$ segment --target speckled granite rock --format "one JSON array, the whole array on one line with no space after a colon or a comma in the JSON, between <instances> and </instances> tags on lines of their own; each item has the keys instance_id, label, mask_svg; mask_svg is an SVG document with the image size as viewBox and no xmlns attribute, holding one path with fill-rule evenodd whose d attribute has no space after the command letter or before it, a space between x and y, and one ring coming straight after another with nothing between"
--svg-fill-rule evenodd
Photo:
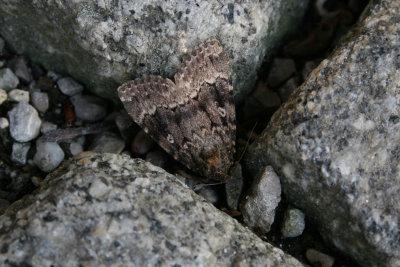
<instances>
[{"instance_id":1,"label":"speckled granite rock","mask_svg":"<svg viewBox=\"0 0 400 267\"><path fill-rule=\"evenodd\" d=\"M284 193L288 199L305 212L310 220L319 225L321 234L339 249L356 259L363 266L400 266L400 167L399 163L400 149L400 1L372 1L368 11L364 13L363 18L330 57L322 62L310 75L303 85L297 89L287 103L281 107L261 136L250 148L246 161L247 170L255 175L265 164L271 164L280 176Z\"/></svg>"},{"instance_id":2,"label":"speckled granite rock","mask_svg":"<svg viewBox=\"0 0 400 267\"><path fill-rule=\"evenodd\" d=\"M208 39L217 38L222 42L230 56L236 100L241 99L251 88L255 80L257 70L266 54L281 41L282 37L287 35L301 19L307 6L308 0L277 1L271 0L261 1L169 1L155 0L137 1L100 1L56 0L35 2L5 1L0 2L0 33L19 54L27 54L33 60L42 64L46 67L62 73L66 72L102 96L116 95L116 87L126 80L147 74L160 74L171 78L176 71L183 54L190 51L196 46ZM14 14L25 14L22 20Z\"/></svg>"},{"instance_id":3,"label":"speckled granite rock","mask_svg":"<svg viewBox=\"0 0 400 267\"><path fill-rule=\"evenodd\" d=\"M220 211L196 194L174 176L148 163L121 155L84 152L69 161L46 178L40 188L28 197L13 204L0 219L0 265L20 265L46 266L50 265L77 266L81 264L88 266L189 266L225 266L229 265L244 266L303 266L300 262L278 249L263 241L235 220Z\"/></svg>"}]
</instances>

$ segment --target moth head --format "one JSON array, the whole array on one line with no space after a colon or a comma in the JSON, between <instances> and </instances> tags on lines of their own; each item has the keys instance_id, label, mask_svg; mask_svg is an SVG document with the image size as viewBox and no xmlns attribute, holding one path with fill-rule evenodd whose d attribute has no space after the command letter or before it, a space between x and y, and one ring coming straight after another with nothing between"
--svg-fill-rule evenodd
<instances>
[{"instance_id":1,"label":"moth head","mask_svg":"<svg viewBox=\"0 0 400 267\"><path fill-rule=\"evenodd\" d=\"M218 180L224 180L227 178L227 174L229 170L229 162L230 157L227 153L227 151L219 149L215 147L210 148L206 148L202 150L201 154L201 158L203 162L203 174L207 177L211 178L215 178Z\"/></svg>"}]
</instances>

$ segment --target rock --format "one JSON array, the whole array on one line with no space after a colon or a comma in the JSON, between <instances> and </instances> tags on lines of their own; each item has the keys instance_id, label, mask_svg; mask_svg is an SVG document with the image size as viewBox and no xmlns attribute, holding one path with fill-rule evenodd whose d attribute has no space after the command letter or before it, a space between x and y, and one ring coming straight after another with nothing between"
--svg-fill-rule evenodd
<instances>
[{"instance_id":1,"label":"rock","mask_svg":"<svg viewBox=\"0 0 400 267\"><path fill-rule=\"evenodd\" d=\"M237 210L241 193L242 193L243 185L242 167L241 166L237 161L232 168L231 167L230 173L232 177L225 182L226 202L228 207L233 210Z\"/></svg>"},{"instance_id":2,"label":"rock","mask_svg":"<svg viewBox=\"0 0 400 267\"><path fill-rule=\"evenodd\" d=\"M17 56L11 60L9 65L10 65L13 71L18 78L22 81L26 83L28 83L32 81L32 77L29 67L28 69L28 65L24 57L20 56Z\"/></svg>"},{"instance_id":3,"label":"rock","mask_svg":"<svg viewBox=\"0 0 400 267\"><path fill-rule=\"evenodd\" d=\"M15 88L19 83L19 80L17 76L13 73L11 69L7 68L2 68L4 69L0 69L0 88L4 89L7 91L8 91Z\"/></svg>"},{"instance_id":4,"label":"rock","mask_svg":"<svg viewBox=\"0 0 400 267\"><path fill-rule=\"evenodd\" d=\"M262 229L266 232L268 232L274 220L275 215L275 211L281 199L281 185L278 177L271 166L267 166L262 173L252 184L248 194L244 198L241 204L240 210L241 210L245 223L249 226L253 228L257 227Z\"/></svg>"},{"instance_id":5,"label":"rock","mask_svg":"<svg viewBox=\"0 0 400 267\"><path fill-rule=\"evenodd\" d=\"M256 175L262 167L270 163L279 174L285 195L288 201L303 210L314 225L318 226L321 235L331 244L355 260L362 266L400 266L400 218L400 167L399 163L400 153L400 98L399 94L400 82L398 52L400 44L400 1L383 1L371 2L358 24L335 50L333 54L319 65L293 94L290 99L276 112L258 140L251 145L245 159L247 169L250 175Z\"/></svg>"},{"instance_id":6,"label":"rock","mask_svg":"<svg viewBox=\"0 0 400 267\"><path fill-rule=\"evenodd\" d=\"M36 153L33 158L34 162L42 171L46 172L50 172L59 166L62 161L64 158L64 153L63 151L57 143L53 142L45 142L41 143L37 143L36 148Z\"/></svg>"},{"instance_id":7,"label":"rock","mask_svg":"<svg viewBox=\"0 0 400 267\"><path fill-rule=\"evenodd\" d=\"M5 128L9 127L9 123L8 119L4 117L0 117L0 129L7 129Z\"/></svg>"},{"instance_id":8,"label":"rock","mask_svg":"<svg viewBox=\"0 0 400 267\"><path fill-rule=\"evenodd\" d=\"M70 98L71 102L74 107L76 117L84 121L93 122L98 121L102 119L107 115L106 104L104 100L98 97L91 95L86 95L84 96L80 95L76 95Z\"/></svg>"},{"instance_id":9,"label":"rock","mask_svg":"<svg viewBox=\"0 0 400 267\"><path fill-rule=\"evenodd\" d=\"M278 107L282 104L281 103L279 96L275 92L268 88L266 84L264 83L259 83L256 89L251 95L252 99L253 98L265 107L268 108L274 107Z\"/></svg>"},{"instance_id":10,"label":"rock","mask_svg":"<svg viewBox=\"0 0 400 267\"><path fill-rule=\"evenodd\" d=\"M133 154L138 155L144 155L150 151L155 145L155 143L153 139L147 134L142 130L140 130L135 136L131 144L131 150Z\"/></svg>"},{"instance_id":11,"label":"rock","mask_svg":"<svg viewBox=\"0 0 400 267\"><path fill-rule=\"evenodd\" d=\"M25 143L19 143L15 142L14 144L13 142L11 158L12 161L23 165L26 164L27 156L29 150L31 146L31 145L29 142Z\"/></svg>"},{"instance_id":12,"label":"rock","mask_svg":"<svg viewBox=\"0 0 400 267\"><path fill-rule=\"evenodd\" d=\"M90 151L92 151L104 153L114 153L118 154L121 153L125 146L125 142L120 138L114 134L109 132L105 132L98 135L94 138L89 148Z\"/></svg>"},{"instance_id":13,"label":"rock","mask_svg":"<svg viewBox=\"0 0 400 267\"><path fill-rule=\"evenodd\" d=\"M9 119L10 123L10 134L13 139L19 142L27 142L37 137L40 131L41 121L36 110L32 106L25 102L19 102L12 110L8 112Z\"/></svg>"},{"instance_id":14,"label":"rock","mask_svg":"<svg viewBox=\"0 0 400 267\"><path fill-rule=\"evenodd\" d=\"M61 168L47 176L36 191L10 206L0 220L2 252L0 256L0 266L11 262L16 265L42 266L47 264L74 266L84 263L88 266L154 266L184 266L195 265L213 266L217 265L228 266L234 265L243 266L303 266L299 261L260 239L253 233L197 195L174 176L142 160L114 154L101 154L84 152L65 162Z\"/></svg>"},{"instance_id":15,"label":"rock","mask_svg":"<svg viewBox=\"0 0 400 267\"><path fill-rule=\"evenodd\" d=\"M224 46L230 56L236 100L240 101L252 90L257 72L266 54L270 54L289 33L297 29L293 26L301 21L309 1L305 0L295 0L288 2L269 0L263 2L255 1L238 1L230 3L213 1L153 1L147 0L138 2L134 1L125 3L97 1L85 3L72 1L54 3L50 2L44 6L38 3L33 3L28 10L22 3L9 1L0 4L0 33L15 51L28 55L33 61L42 63L46 68L62 73L68 73L101 96L116 96L115 89L124 82L132 78L152 74L159 74L165 77L172 77L176 72L182 56L208 39L218 38ZM15 13L23 13L25 19L21 20L16 18ZM46 31L42 31L45 24ZM27 34L27 27L31 33Z\"/></svg>"},{"instance_id":16,"label":"rock","mask_svg":"<svg viewBox=\"0 0 400 267\"><path fill-rule=\"evenodd\" d=\"M66 78L62 78L57 81L57 84L59 88L62 93L69 96L73 96L79 94L83 91L84 87L72 78L70 77L64 77Z\"/></svg>"},{"instance_id":17,"label":"rock","mask_svg":"<svg viewBox=\"0 0 400 267\"><path fill-rule=\"evenodd\" d=\"M2 215L6 210L10 204L10 202L4 199L0 199L0 215ZM0 51L1 53L1 49Z\"/></svg>"},{"instance_id":18,"label":"rock","mask_svg":"<svg viewBox=\"0 0 400 267\"><path fill-rule=\"evenodd\" d=\"M168 154L165 152L160 150L156 150L156 151L147 152L145 160L151 163L156 166L161 167L159 168L164 168L169 158Z\"/></svg>"},{"instance_id":19,"label":"rock","mask_svg":"<svg viewBox=\"0 0 400 267\"><path fill-rule=\"evenodd\" d=\"M213 186L202 186L200 189L196 190L196 193L203 197L205 199L209 202L215 205L219 200L218 193L216 190L217 189Z\"/></svg>"},{"instance_id":20,"label":"rock","mask_svg":"<svg viewBox=\"0 0 400 267\"><path fill-rule=\"evenodd\" d=\"M273 88L275 88L282 84L289 78L295 74L296 70L295 63L293 59L287 58L275 58L272 63L272 64L271 68L267 77L267 84Z\"/></svg>"},{"instance_id":21,"label":"rock","mask_svg":"<svg viewBox=\"0 0 400 267\"><path fill-rule=\"evenodd\" d=\"M19 102L23 101L24 102L28 103L30 99L30 97L29 92L24 90L18 89L14 89L10 91L9 90L8 96L10 101Z\"/></svg>"},{"instance_id":22,"label":"rock","mask_svg":"<svg viewBox=\"0 0 400 267\"><path fill-rule=\"evenodd\" d=\"M76 142L71 142L69 146L69 150L72 155L75 155L83 151L83 147L80 143Z\"/></svg>"},{"instance_id":23,"label":"rock","mask_svg":"<svg viewBox=\"0 0 400 267\"><path fill-rule=\"evenodd\" d=\"M307 259L312 265L312 266L319 267L332 267L334 264L334 258L328 255L318 251L314 249L307 249L305 255Z\"/></svg>"},{"instance_id":24,"label":"rock","mask_svg":"<svg viewBox=\"0 0 400 267\"><path fill-rule=\"evenodd\" d=\"M59 127L55 124L47 121L43 121L41 127L40 131L43 135L44 134L51 131L55 130Z\"/></svg>"},{"instance_id":25,"label":"rock","mask_svg":"<svg viewBox=\"0 0 400 267\"><path fill-rule=\"evenodd\" d=\"M59 80L62 76L59 74L51 70L49 70L48 72L47 70L46 76L50 78L51 80L55 82Z\"/></svg>"},{"instance_id":26,"label":"rock","mask_svg":"<svg viewBox=\"0 0 400 267\"><path fill-rule=\"evenodd\" d=\"M32 102L33 106L39 111L43 113L44 113L48 110L49 106L49 98L47 93L38 91L33 91L31 94Z\"/></svg>"},{"instance_id":27,"label":"rock","mask_svg":"<svg viewBox=\"0 0 400 267\"><path fill-rule=\"evenodd\" d=\"M288 208L285 212L283 222L281 229L282 237L286 238L291 237L295 237L299 236L303 233L305 226L305 215L301 210L293 208Z\"/></svg>"},{"instance_id":28,"label":"rock","mask_svg":"<svg viewBox=\"0 0 400 267\"><path fill-rule=\"evenodd\" d=\"M8 95L6 91L0 88L0 105L4 103L8 98Z\"/></svg>"}]
</instances>

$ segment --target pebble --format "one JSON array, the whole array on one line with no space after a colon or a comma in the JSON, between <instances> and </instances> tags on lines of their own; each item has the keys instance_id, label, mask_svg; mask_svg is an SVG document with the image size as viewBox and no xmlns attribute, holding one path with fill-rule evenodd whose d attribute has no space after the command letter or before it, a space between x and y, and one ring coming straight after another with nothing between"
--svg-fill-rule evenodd
<instances>
[{"instance_id":1,"label":"pebble","mask_svg":"<svg viewBox=\"0 0 400 267\"><path fill-rule=\"evenodd\" d=\"M273 88L275 88L282 84L290 77L296 72L296 69L294 60L289 58L275 58L272 63L270 71L267 77L267 84Z\"/></svg>"},{"instance_id":2,"label":"pebble","mask_svg":"<svg viewBox=\"0 0 400 267\"><path fill-rule=\"evenodd\" d=\"M77 95L70 98L71 102L74 107L76 117L84 121L91 122L102 120L107 114L106 106L106 102L102 99L98 97L90 95L83 96L81 95Z\"/></svg>"},{"instance_id":3,"label":"pebble","mask_svg":"<svg viewBox=\"0 0 400 267\"><path fill-rule=\"evenodd\" d=\"M291 237L295 237L299 236L303 233L305 226L305 215L301 210L294 208L288 208L285 213L281 230L282 235L284 238Z\"/></svg>"},{"instance_id":4,"label":"pebble","mask_svg":"<svg viewBox=\"0 0 400 267\"><path fill-rule=\"evenodd\" d=\"M253 228L259 228L266 232L268 232L275 218L275 211L281 199L281 187L279 178L271 166L266 165L261 175L257 177L252 184L250 190L241 203L240 208L245 223Z\"/></svg>"},{"instance_id":5,"label":"pebble","mask_svg":"<svg viewBox=\"0 0 400 267\"><path fill-rule=\"evenodd\" d=\"M10 131L11 137L15 140L19 142L27 142L37 137L40 133L41 121L39 117L38 112L29 104L25 102L20 102L8 113L10 124Z\"/></svg>"},{"instance_id":6,"label":"pebble","mask_svg":"<svg viewBox=\"0 0 400 267\"><path fill-rule=\"evenodd\" d=\"M36 153L33 158L34 162L42 171L46 172L50 172L56 168L57 168L64 158L64 153L63 151L57 143L53 142L45 142L41 143L37 143L36 148Z\"/></svg>"},{"instance_id":7,"label":"pebble","mask_svg":"<svg viewBox=\"0 0 400 267\"><path fill-rule=\"evenodd\" d=\"M8 98L8 94L7 93L4 89L0 89L0 105L5 102Z\"/></svg>"},{"instance_id":8,"label":"pebble","mask_svg":"<svg viewBox=\"0 0 400 267\"><path fill-rule=\"evenodd\" d=\"M153 139L147 134L142 130L140 130L135 136L131 144L131 152L136 155L144 155L150 151L155 145L155 143Z\"/></svg>"},{"instance_id":9,"label":"pebble","mask_svg":"<svg viewBox=\"0 0 400 267\"><path fill-rule=\"evenodd\" d=\"M82 144L81 144L77 142L71 142L69 145L69 150L72 155L75 155L83 151L83 147Z\"/></svg>"},{"instance_id":10,"label":"pebble","mask_svg":"<svg viewBox=\"0 0 400 267\"><path fill-rule=\"evenodd\" d=\"M225 184L226 200L226 202L229 208L233 210L237 210L241 193L242 193L243 185L242 167L241 166L237 161L234 166L231 169L230 174L233 178L228 179Z\"/></svg>"},{"instance_id":11,"label":"pebble","mask_svg":"<svg viewBox=\"0 0 400 267\"><path fill-rule=\"evenodd\" d=\"M33 106L39 111L43 113L44 113L48 110L49 106L49 97L47 93L38 91L33 91L31 94L32 102Z\"/></svg>"},{"instance_id":12,"label":"pebble","mask_svg":"<svg viewBox=\"0 0 400 267\"><path fill-rule=\"evenodd\" d=\"M78 94L82 92L84 88L83 85L80 84L70 77L64 77L66 78L62 78L57 81L57 84L59 88L62 93L69 96L73 96Z\"/></svg>"},{"instance_id":13,"label":"pebble","mask_svg":"<svg viewBox=\"0 0 400 267\"><path fill-rule=\"evenodd\" d=\"M280 99L277 93L273 91L270 88L269 89L265 83L259 83L256 89L252 94L251 97L253 98L267 108L276 107L280 107L281 103Z\"/></svg>"},{"instance_id":14,"label":"pebble","mask_svg":"<svg viewBox=\"0 0 400 267\"><path fill-rule=\"evenodd\" d=\"M309 248L308 250L307 248L305 255L307 259L312 265L313 266L318 267L332 267L334 264L334 258L328 255L311 248Z\"/></svg>"},{"instance_id":15,"label":"pebble","mask_svg":"<svg viewBox=\"0 0 400 267\"><path fill-rule=\"evenodd\" d=\"M0 88L4 89L7 91L16 88L19 83L19 79L18 78L13 72L10 68L2 68L4 69L0 69Z\"/></svg>"},{"instance_id":16,"label":"pebble","mask_svg":"<svg viewBox=\"0 0 400 267\"><path fill-rule=\"evenodd\" d=\"M20 56L18 56L11 60L10 65L11 65L14 72L18 78L19 78L26 83L28 83L32 81L32 76L27 63L24 57Z\"/></svg>"},{"instance_id":17,"label":"pebble","mask_svg":"<svg viewBox=\"0 0 400 267\"><path fill-rule=\"evenodd\" d=\"M43 121L41 127L40 131L43 135L44 134L51 131L55 130L59 127L55 124L47 121Z\"/></svg>"},{"instance_id":18,"label":"pebble","mask_svg":"<svg viewBox=\"0 0 400 267\"><path fill-rule=\"evenodd\" d=\"M27 155L31 145L29 142L23 143L14 142L12 148L11 159L12 161L23 165L26 164L27 159Z\"/></svg>"},{"instance_id":19,"label":"pebble","mask_svg":"<svg viewBox=\"0 0 400 267\"><path fill-rule=\"evenodd\" d=\"M204 186L197 190L196 189L196 193L201 196L209 202L213 204L216 204L218 201L219 200L217 191L216 191L215 187L211 186Z\"/></svg>"},{"instance_id":20,"label":"pebble","mask_svg":"<svg viewBox=\"0 0 400 267\"><path fill-rule=\"evenodd\" d=\"M90 151L93 151L103 153L113 153L118 154L122 152L125 146L125 142L120 138L114 134L109 132L105 132L107 133L102 133L96 136L92 142L89 148Z\"/></svg>"},{"instance_id":21,"label":"pebble","mask_svg":"<svg viewBox=\"0 0 400 267\"><path fill-rule=\"evenodd\" d=\"M151 163L156 166L163 168L164 168L169 158L169 157L164 151L160 150L156 150L156 151L147 152L145 160Z\"/></svg>"},{"instance_id":22,"label":"pebble","mask_svg":"<svg viewBox=\"0 0 400 267\"><path fill-rule=\"evenodd\" d=\"M280 98L282 102L286 102L289 98L293 91L298 87L299 81L298 77L294 76L286 81L284 85L283 85L278 89L278 93Z\"/></svg>"},{"instance_id":23,"label":"pebble","mask_svg":"<svg viewBox=\"0 0 400 267\"><path fill-rule=\"evenodd\" d=\"M49 70L48 72L47 70L46 76L50 78L51 80L55 82L61 78L63 76L51 70Z\"/></svg>"},{"instance_id":24,"label":"pebble","mask_svg":"<svg viewBox=\"0 0 400 267\"><path fill-rule=\"evenodd\" d=\"M9 127L9 123L8 119L4 117L0 117L0 129L7 129L5 128Z\"/></svg>"},{"instance_id":25,"label":"pebble","mask_svg":"<svg viewBox=\"0 0 400 267\"><path fill-rule=\"evenodd\" d=\"M8 96L10 101L19 102L24 102L28 103L30 99L30 97L29 92L24 90L18 89L14 89L10 91L9 90Z\"/></svg>"}]
</instances>

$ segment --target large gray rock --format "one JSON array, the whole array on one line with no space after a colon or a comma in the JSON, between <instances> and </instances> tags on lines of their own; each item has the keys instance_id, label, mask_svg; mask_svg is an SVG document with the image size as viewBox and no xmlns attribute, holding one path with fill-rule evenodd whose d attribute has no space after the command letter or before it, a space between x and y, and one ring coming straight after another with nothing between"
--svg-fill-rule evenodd
<instances>
[{"instance_id":1,"label":"large gray rock","mask_svg":"<svg viewBox=\"0 0 400 267\"><path fill-rule=\"evenodd\" d=\"M319 226L321 234L339 249L348 254L364 266L400 266L400 134L400 19L400 1L372 1L363 18L330 57L322 62L310 75L304 84L295 91L290 99L273 116L268 126L257 141L250 147L246 162L247 169L254 175L263 169L264 165L271 164L280 176L284 193L289 200L304 211L309 219Z\"/></svg>"},{"instance_id":2,"label":"large gray rock","mask_svg":"<svg viewBox=\"0 0 400 267\"><path fill-rule=\"evenodd\" d=\"M215 38L219 39L229 53L233 76L236 100L240 99L248 92L255 81L256 73L266 54L270 53L272 48L277 46L283 37L287 35L301 19L307 6L308 0L277 1L273 0L259 1L165 1L161 0L129 1L88 1L64 0L34 2L4 1L0 2L0 33L17 53L30 55L31 59L59 72L68 73L78 80L86 84L88 88L103 96L116 95L116 89L123 81L149 74L159 74L170 77L176 72L182 56L204 41ZM15 14L24 14L23 19Z\"/></svg>"},{"instance_id":3,"label":"large gray rock","mask_svg":"<svg viewBox=\"0 0 400 267\"><path fill-rule=\"evenodd\" d=\"M77 266L82 263L86 266L242 266L303 266L300 262L269 244L264 242L242 225L197 195L175 177L156 167L139 159L132 159L127 156L112 154L101 154L85 152L76 156L46 178L40 188L31 195L13 204L0 219L0 242L1 246L0 265L65 266Z\"/></svg>"}]
</instances>

